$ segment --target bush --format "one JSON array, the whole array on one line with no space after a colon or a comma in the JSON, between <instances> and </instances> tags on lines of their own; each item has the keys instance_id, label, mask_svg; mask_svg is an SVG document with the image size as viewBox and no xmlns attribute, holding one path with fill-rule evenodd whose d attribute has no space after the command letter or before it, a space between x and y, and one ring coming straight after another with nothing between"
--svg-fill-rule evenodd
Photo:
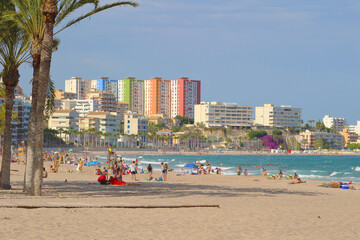
<instances>
[{"instance_id":1,"label":"bush","mask_svg":"<svg viewBox=\"0 0 360 240\"><path fill-rule=\"evenodd\" d=\"M248 133L248 137L251 139L258 139L262 137L267 135L267 132L265 131L258 131L252 130Z\"/></svg>"},{"instance_id":2,"label":"bush","mask_svg":"<svg viewBox=\"0 0 360 240\"><path fill-rule=\"evenodd\" d=\"M276 135L277 136L281 136L282 135L282 131L277 129L276 129L272 131L272 135L275 136Z\"/></svg>"}]
</instances>

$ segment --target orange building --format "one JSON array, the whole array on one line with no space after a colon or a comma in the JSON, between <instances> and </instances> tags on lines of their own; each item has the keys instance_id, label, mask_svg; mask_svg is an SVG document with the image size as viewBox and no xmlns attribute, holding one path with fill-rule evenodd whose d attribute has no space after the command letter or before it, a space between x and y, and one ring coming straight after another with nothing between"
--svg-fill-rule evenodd
<instances>
[{"instance_id":1,"label":"orange building","mask_svg":"<svg viewBox=\"0 0 360 240\"><path fill-rule=\"evenodd\" d=\"M171 105L171 80L164 80L161 78L156 77L152 77L151 80L145 80L145 115L156 114L163 114L167 117L170 117Z\"/></svg>"}]
</instances>

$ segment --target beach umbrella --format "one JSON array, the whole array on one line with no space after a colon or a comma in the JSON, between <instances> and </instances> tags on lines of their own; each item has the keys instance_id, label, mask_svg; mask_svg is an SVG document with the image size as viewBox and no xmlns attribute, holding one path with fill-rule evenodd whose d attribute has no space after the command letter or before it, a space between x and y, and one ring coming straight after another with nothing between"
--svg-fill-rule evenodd
<instances>
[{"instance_id":1,"label":"beach umbrella","mask_svg":"<svg viewBox=\"0 0 360 240\"><path fill-rule=\"evenodd\" d=\"M185 168L198 169L198 166L192 163L188 164L187 164L183 167Z\"/></svg>"},{"instance_id":2,"label":"beach umbrella","mask_svg":"<svg viewBox=\"0 0 360 240\"><path fill-rule=\"evenodd\" d=\"M95 165L100 165L101 163L97 161L92 161L87 164L88 166Z\"/></svg>"}]
</instances>

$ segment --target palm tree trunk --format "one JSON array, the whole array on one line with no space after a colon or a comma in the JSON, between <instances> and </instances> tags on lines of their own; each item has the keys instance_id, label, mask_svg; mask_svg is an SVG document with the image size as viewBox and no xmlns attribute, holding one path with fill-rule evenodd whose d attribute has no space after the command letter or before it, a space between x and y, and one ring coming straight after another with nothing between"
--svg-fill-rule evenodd
<instances>
[{"instance_id":1,"label":"palm tree trunk","mask_svg":"<svg viewBox=\"0 0 360 240\"><path fill-rule=\"evenodd\" d=\"M36 118L37 98L38 98L37 94L32 94L32 103L29 116L29 120L27 140L26 157L26 166L24 176L24 182L23 191L29 193L32 187L33 177L33 170L34 152L36 148L35 141L35 130ZM31 53L33 60L33 74L32 93L36 93L38 90L39 80L40 58L40 47L41 47L39 42L33 42L31 46Z\"/></svg>"},{"instance_id":2,"label":"palm tree trunk","mask_svg":"<svg viewBox=\"0 0 360 240\"><path fill-rule=\"evenodd\" d=\"M43 115L45 107L45 103L47 95L47 90L49 81L51 61L53 46L53 32L55 20L58 12L57 7L57 0L45 0L42 7L42 11L44 18L44 36L42 44L41 52L41 56L39 76L38 101L36 112L37 117L35 133L35 142L39 147L36 149L34 163L34 179L33 183L32 194L36 196L40 196L41 194L43 163L42 155L43 147L42 143L43 141Z\"/></svg>"},{"instance_id":3,"label":"palm tree trunk","mask_svg":"<svg viewBox=\"0 0 360 240\"><path fill-rule=\"evenodd\" d=\"M6 85L5 108L5 117L4 136L3 151L1 169L1 174L0 189L11 189L10 180L11 151L12 136L11 129L11 122L13 106L15 95L14 96L15 87L17 84L20 76L18 71L16 71L8 74L4 74L4 83L7 84L7 81L11 82L15 82L15 86L13 85ZM11 79L5 79L9 77Z\"/></svg>"}]
</instances>

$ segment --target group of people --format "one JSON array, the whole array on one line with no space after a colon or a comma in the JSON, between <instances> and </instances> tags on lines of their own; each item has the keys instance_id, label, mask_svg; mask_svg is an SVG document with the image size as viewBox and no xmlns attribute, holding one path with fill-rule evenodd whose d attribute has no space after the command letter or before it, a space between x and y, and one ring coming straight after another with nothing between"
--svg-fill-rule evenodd
<instances>
[{"instance_id":1,"label":"group of people","mask_svg":"<svg viewBox=\"0 0 360 240\"><path fill-rule=\"evenodd\" d=\"M163 163L163 162L160 164L161 168L161 177L158 178L160 179L154 179L156 180L167 181L167 174L170 169L169 168L167 163ZM149 164L147 168L148 177L148 181L152 181L153 179L152 174L153 176L153 168L151 164Z\"/></svg>"},{"instance_id":2,"label":"group of people","mask_svg":"<svg viewBox=\"0 0 360 240\"><path fill-rule=\"evenodd\" d=\"M237 175L239 175L239 177L242 173L242 169L241 165L238 165L237 171ZM244 176L248 176L248 171L246 168L244 171Z\"/></svg>"}]
</instances>

